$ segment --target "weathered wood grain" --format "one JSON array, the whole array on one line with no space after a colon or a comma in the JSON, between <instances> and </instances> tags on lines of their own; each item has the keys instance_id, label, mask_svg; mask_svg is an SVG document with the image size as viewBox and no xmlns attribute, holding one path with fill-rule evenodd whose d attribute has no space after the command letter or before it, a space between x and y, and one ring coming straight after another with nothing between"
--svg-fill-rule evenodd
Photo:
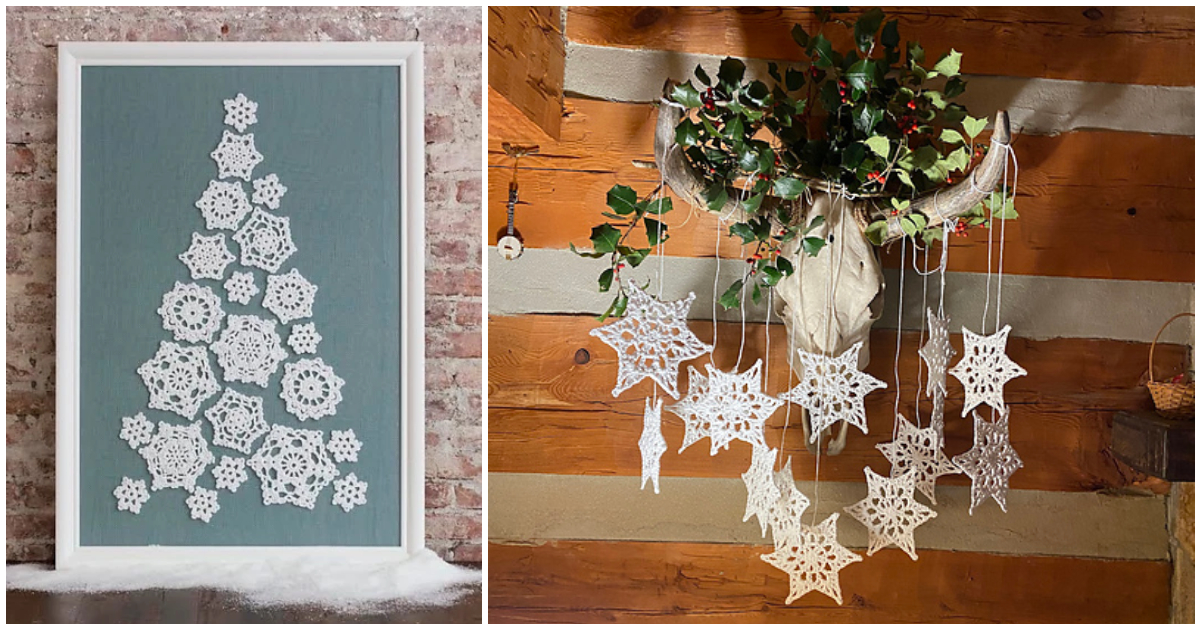
<instances>
[{"instance_id":1,"label":"weathered wood grain","mask_svg":"<svg viewBox=\"0 0 1201 630\"><path fill-rule=\"evenodd\" d=\"M500 141L525 143L559 138L565 61L565 50L560 27L560 7L533 7L493 6L488 8L488 72L490 127L495 131L505 131L504 135L492 135ZM529 137L529 132L541 132L541 136Z\"/></svg>"}]
</instances>

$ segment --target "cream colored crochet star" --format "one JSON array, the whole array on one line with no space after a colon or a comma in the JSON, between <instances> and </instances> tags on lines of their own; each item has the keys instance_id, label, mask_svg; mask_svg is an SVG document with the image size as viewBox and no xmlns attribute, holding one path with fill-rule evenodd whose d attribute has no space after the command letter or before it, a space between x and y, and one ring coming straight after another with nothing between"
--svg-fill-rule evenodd
<instances>
[{"instance_id":1,"label":"cream colored crochet star","mask_svg":"<svg viewBox=\"0 0 1201 630\"><path fill-rule=\"evenodd\" d=\"M774 553L761 555L762 560L789 574L791 590L785 604L789 604L811 591L817 591L828 596L841 606L842 600L838 573L848 565L863 559L837 542L837 521L839 514L835 513L816 526L801 526L793 535L777 540Z\"/></svg>"},{"instance_id":2,"label":"cream colored crochet star","mask_svg":"<svg viewBox=\"0 0 1201 630\"><path fill-rule=\"evenodd\" d=\"M912 470L917 472L916 486L933 504L937 504L935 493L936 480L940 476L961 472L941 449L939 432L933 427L920 429L910 422L903 415L897 414L898 434L892 442L877 444L876 448L882 452L892 465L891 476L895 478Z\"/></svg>"},{"instance_id":3,"label":"cream colored crochet star","mask_svg":"<svg viewBox=\"0 0 1201 630\"><path fill-rule=\"evenodd\" d=\"M895 545L907 553L913 560L917 560L913 537L914 529L937 515L934 511L916 501L914 495L918 471L912 470L902 475L890 478L877 475L868 467L864 467L868 488L868 496L859 502L844 508L844 511L864 524L868 531L868 556L890 545Z\"/></svg>"},{"instance_id":4,"label":"cream colored crochet star","mask_svg":"<svg viewBox=\"0 0 1201 630\"><path fill-rule=\"evenodd\" d=\"M965 400L961 416L965 418L969 411L983 403L988 405L999 412L1005 408L1003 389L1006 382L1019 376L1023 376L1028 373L1006 355L1007 336L1012 329L1007 325L991 336L980 336L963 327L964 357L949 373L955 376L963 385L965 392Z\"/></svg>"}]
</instances>

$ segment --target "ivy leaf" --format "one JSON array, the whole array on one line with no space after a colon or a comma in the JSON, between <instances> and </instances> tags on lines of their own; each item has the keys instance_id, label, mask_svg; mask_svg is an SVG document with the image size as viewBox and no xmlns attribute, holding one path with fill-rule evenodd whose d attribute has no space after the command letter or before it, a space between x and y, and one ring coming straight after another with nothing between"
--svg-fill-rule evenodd
<instances>
[{"instance_id":1,"label":"ivy leaf","mask_svg":"<svg viewBox=\"0 0 1201 630\"><path fill-rule=\"evenodd\" d=\"M673 101L690 108L699 108L703 104L698 91L692 86L690 82L675 85L671 90L670 96Z\"/></svg>"},{"instance_id":2,"label":"ivy leaf","mask_svg":"<svg viewBox=\"0 0 1201 630\"><path fill-rule=\"evenodd\" d=\"M965 137L959 132L950 128L942 129L940 136L940 141L950 144L965 144Z\"/></svg>"},{"instance_id":3,"label":"ivy leaf","mask_svg":"<svg viewBox=\"0 0 1201 630\"><path fill-rule=\"evenodd\" d=\"M619 215L627 215L633 212L637 209L637 194L633 189L627 186L618 184L612 187L607 194L607 205Z\"/></svg>"},{"instance_id":4,"label":"ivy leaf","mask_svg":"<svg viewBox=\"0 0 1201 630\"><path fill-rule=\"evenodd\" d=\"M898 211L905 211L911 205L911 201L906 199L901 199L897 197L891 197L889 200L892 207Z\"/></svg>"},{"instance_id":5,"label":"ivy leaf","mask_svg":"<svg viewBox=\"0 0 1201 630\"><path fill-rule=\"evenodd\" d=\"M688 118L684 118L677 126L675 131L676 135L676 141L680 146L687 147L695 145L700 142L700 131L696 125Z\"/></svg>"},{"instance_id":6,"label":"ivy leaf","mask_svg":"<svg viewBox=\"0 0 1201 630\"><path fill-rule=\"evenodd\" d=\"M967 115L962 122L964 128L969 138L974 139L983 131L987 124L987 120L983 118L975 118Z\"/></svg>"},{"instance_id":7,"label":"ivy leaf","mask_svg":"<svg viewBox=\"0 0 1201 630\"><path fill-rule=\"evenodd\" d=\"M804 181L789 177L783 177L774 181L773 190L776 195L786 199L795 199L801 195L807 187Z\"/></svg>"},{"instance_id":8,"label":"ivy leaf","mask_svg":"<svg viewBox=\"0 0 1201 630\"><path fill-rule=\"evenodd\" d=\"M741 82L745 72L745 64L740 60L728 57L721 62L719 69L718 78L720 83L732 92L737 89Z\"/></svg>"},{"instance_id":9,"label":"ivy leaf","mask_svg":"<svg viewBox=\"0 0 1201 630\"><path fill-rule=\"evenodd\" d=\"M791 262L786 257L778 256L775 261L776 266L784 276L791 276L795 270Z\"/></svg>"},{"instance_id":10,"label":"ivy leaf","mask_svg":"<svg viewBox=\"0 0 1201 630\"><path fill-rule=\"evenodd\" d=\"M643 220L649 245L653 247L668 239L668 234L666 226L661 222L646 216Z\"/></svg>"},{"instance_id":11,"label":"ivy leaf","mask_svg":"<svg viewBox=\"0 0 1201 630\"><path fill-rule=\"evenodd\" d=\"M800 24L797 24L792 27L791 33L792 37L797 44L803 48L807 48L810 42L810 37Z\"/></svg>"},{"instance_id":12,"label":"ivy leaf","mask_svg":"<svg viewBox=\"0 0 1201 630\"><path fill-rule=\"evenodd\" d=\"M878 8L873 8L860 16L853 28L854 38L859 49L866 52L871 48L875 38L875 35L884 17L883 11Z\"/></svg>"},{"instance_id":13,"label":"ivy leaf","mask_svg":"<svg viewBox=\"0 0 1201 630\"><path fill-rule=\"evenodd\" d=\"M719 304L725 309L738 308L741 302L740 296L743 286L743 280L737 280L723 293L719 300Z\"/></svg>"},{"instance_id":14,"label":"ivy leaf","mask_svg":"<svg viewBox=\"0 0 1201 630\"><path fill-rule=\"evenodd\" d=\"M699 63L695 68L694 73L697 79L707 86L713 85L709 76Z\"/></svg>"},{"instance_id":15,"label":"ivy leaf","mask_svg":"<svg viewBox=\"0 0 1201 630\"><path fill-rule=\"evenodd\" d=\"M811 257L814 257L818 255L825 244L825 240L818 237L806 237L801 241L802 250Z\"/></svg>"},{"instance_id":16,"label":"ivy leaf","mask_svg":"<svg viewBox=\"0 0 1201 630\"><path fill-rule=\"evenodd\" d=\"M813 65L819 68L828 68L836 64L831 42L820 33L813 37L811 41L812 49L811 54L815 56Z\"/></svg>"},{"instance_id":17,"label":"ivy leaf","mask_svg":"<svg viewBox=\"0 0 1201 630\"><path fill-rule=\"evenodd\" d=\"M915 188L910 175L906 170L896 170L895 173L896 175L903 183L911 188Z\"/></svg>"},{"instance_id":18,"label":"ivy leaf","mask_svg":"<svg viewBox=\"0 0 1201 630\"><path fill-rule=\"evenodd\" d=\"M915 212L911 214L906 215L906 219L910 221L915 225L917 230L922 230L926 228L928 223L927 218L920 213Z\"/></svg>"},{"instance_id":19,"label":"ivy leaf","mask_svg":"<svg viewBox=\"0 0 1201 630\"><path fill-rule=\"evenodd\" d=\"M948 77L956 77L959 73L962 53L952 49L938 61L933 68L933 71Z\"/></svg>"},{"instance_id":20,"label":"ivy leaf","mask_svg":"<svg viewBox=\"0 0 1201 630\"><path fill-rule=\"evenodd\" d=\"M569 243L570 251L579 256L588 258L597 259L607 255L605 252L583 252L579 251L575 248L574 244Z\"/></svg>"},{"instance_id":21,"label":"ivy leaf","mask_svg":"<svg viewBox=\"0 0 1201 630\"><path fill-rule=\"evenodd\" d=\"M617 245L621 238L621 231L606 223L594 227L591 232L591 240L594 252L603 253L612 253L616 251Z\"/></svg>"},{"instance_id":22,"label":"ivy leaf","mask_svg":"<svg viewBox=\"0 0 1201 630\"><path fill-rule=\"evenodd\" d=\"M898 30L898 20L894 19L885 24L883 31L881 33L881 42L883 46L888 49L895 49L898 45L900 40Z\"/></svg>"},{"instance_id":23,"label":"ivy leaf","mask_svg":"<svg viewBox=\"0 0 1201 630\"><path fill-rule=\"evenodd\" d=\"M890 151L890 142L888 138L884 136L879 135L868 138L865 143L871 151L882 158L887 159Z\"/></svg>"},{"instance_id":24,"label":"ivy leaf","mask_svg":"<svg viewBox=\"0 0 1201 630\"><path fill-rule=\"evenodd\" d=\"M598 278L598 284L600 292L608 292L611 287L614 277L614 270L610 268L603 271Z\"/></svg>"},{"instance_id":25,"label":"ivy leaf","mask_svg":"<svg viewBox=\"0 0 1201 630\"><path fill-rule=\"evenodd\" d=\"M662 197L648 202L645 207L645 212L650 214L661 215L671 211L672 209L672 201L670 197Z\"/></svg>"},{"instance_id":26,"label":"ivy leaf","mask_svg":"<svg viewBox=\"0 0 1201 630\"><path fill-rule=\"evenodd\" d=\"M721 182L717 182L711 186L705 191L705 195L708 209L712 211L721 211L729 200L729 195L725 185Z\"/></svg>"}]
</instances>

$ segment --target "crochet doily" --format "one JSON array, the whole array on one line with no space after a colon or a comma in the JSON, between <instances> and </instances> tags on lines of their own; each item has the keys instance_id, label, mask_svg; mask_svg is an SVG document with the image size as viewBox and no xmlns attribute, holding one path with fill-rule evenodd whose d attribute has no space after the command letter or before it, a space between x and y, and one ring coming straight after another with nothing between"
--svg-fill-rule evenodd
<instances>
[{"instance_id":1,"label":"crochet doily","mask_svg":"<svg viewBox=\"0 0 1201 630\"><path fill-rule=\"evenodd\" d=\"M348 512L358 505L365 505L368 483L358 479L354 472L342 478L334 481L335 492L331 503L342 508L344 512Z\"/></svg>"},{"instance_id":2,"label":"crochet doily","mask_svg":"<svg viewBox=\"0 0 1201 630\"><path fill-rule=\"evenodd\" d=\"M915 528L936 516L935 512L917 501L914 497L917 469L895 477L883 477L873 472L870 467L864 467L869 492L866 498L852 505L844 507L844 511L864 524L868 531L868 556L893 543L916 561L913 536Z\"/></svg>"},{"instance_id":3,"label":"crochet doily","mask_svg":"<svg viewBox=\"0 0 1201 630\"><path fill-rule=\"evenodd\" d=\"M247 127L257 122L257 103L248 99L244 94L240 93L233 99L224 99L223 103L226 113L224 124L234 127L240 132L244 132Z\"/></svg>"},{"instance_id":4,"label":"crochet doily","mask_svg":"<svg viewBox=\"0 0 1201 630\"><path fill-rule=\"evenodd\" d=\"M948 329L950 318L937 318L932 309L928 309L928 322L929 338L925 345L919 350L919 354L924 361L928 369L928 378L925 392L927 397L934 396L936 391L941 392L945 399L947 369L950 361L956 353L950 342Z\"/></svg>"},{"instance_id":5,"label":"crochet doily","mask_svg":"<svg viewBox=\"0 0 1201 630\"><path fill-rule=\"evenodd\" d=\"M128 477L123 477L122 482L114 489L113 494L117 501L117 507L119 511L128 511L139 515L142 505L150 498L145 481L141 479L133 480Z\"/></svg>"},{"instance_id":6,"label":"crochet doily","mask_svg":"<svg viewBox=\"0 0 1201 630\"><path fill-rule=\"evenodd\" d=\"M226 388L218 401L203 413L213 427L212 440L214 445L226 447L248 454L252 452L252 446L255 440L268 431L269 427L265 421L261 397L244 395L235 391L231 388Z\"/></svg>"},{"instance_id":7,"label":"crochet doily","mask_svg":"<svg viewBox=\"0 0 1201 630\"><path fill-rule=\"evenodd\" d=\"M211 518L220 508L218 501L218 495L216 491L207 489L197 486L193 490L185 502L190 511L191 518L195 520L201 520L206 523L209 523Z\"/></svg>"},{"instance_id":8,"label":"crochet doily","mask_svg":"<svg viewBox=\"0 0 1201 630\"><path fill-rule=\"evenodd\" d=\"M218 146L210 155L216 162L221 179L237 177L247 181L251 179L253 169L263 160L263 156L255 149L254 134L238 135L224 129L222 140Z\"/></svg>"},{"instance_id":9,"label":"crochet doily","mask_svg":"<svg viewBox=\"0 0 1201 630\"><path fill-rule=\"evenodd\" d=\"M834 513L821 523L815 526L802 525L789 536L776 539L774 553L761 555L762 560L790 575L790 592L785 604L789 604L807 593L815 590L828 596L841 605L842 599L838 573L847 565L863 560L861 556L850 551L837 542L837 520L840 514Z\"/></svg>"},{"instance_id":10,"label":"crochet doily","mask_svg":"<svg viewBox=\"0 0 1201 630\"><path fill-rule=\"evenodd\" d=\"M231 238L240 245L242 265L256 267L271 273L277 272L279 268L297 249L291 237L289 218L273 215L256 208L251 217Z\"/></svg>"},{"instance_id":11,"label":"crochet doily","mask_svg":"<svg viewBox=\"0 0 1201 630\"><path fill-rule=\"evenodd\" d=\"M803 375L793 389L781 395L781 399L795 403L805 408L810 414L811 429L810 442L816 442L822 431L840 421L845 421L859 428L864 434L868 432L863 398L873 390L888 387L885 383L859 370L857 366L862 342L858 342L838 357L827 357L797 349L803 370Z\"/></svg>"},{"instance_id":12,"label":"crochet doily","mask_svg":"<svg viewBox=\"0 0 1201 630\"><path fill-rule=\"evenodd\" d=\"M964 385L965 397L961 417L966 417L969 411L984 402L1000 413L1005 407L1003 389L1006 382L1019 376L1023 376L1028 373L1005 354L1010 325L1006 325L998 332L989 336L980 336L963 327L964 351L964 358L948 372L953 375Z\"/></svg>"},{"instance_id":13,"label":"crochet doily","mask_svg":"<svg viewBox=\"0 0 1201 630\"><path fill-rule=\"evenodd\" d=\"M264 505L283 504L288 503L308 509L314 509L317 496L338 474L336 466L331 460L322 443L322 432L313 430L294 429L283 425L274 425L259 449L249 461L249 465L260 480Z\"/></svg>"},{"instance_id":14,"label":"crochet doily","mask_svg":"<svg viewBox=\"0 0 1201 630\"><path fill-rule=\"evenodd\" d=\"M257 204L261 204L273 210L278 209L283 195L288 191L287 187L281 184L277 175L273 173L263 178L258 179L253 182L254 191L253 196L253 202Z\"/></svg>"},{"instance_id":15,"label":"crochet doily","mask_svg":"<svg viewBox=\"0 0 1201 630\"><path fill-rule=\"evenodd\" d=\"M266 292L262 305L276 316L285 325L293 320L312 317L312 307L318 287L307 280L294 268L286 274L268 276Z\"/></svg>"},{"instance_id":16,"label":"crochet doily","mask_svg":"<svg viewBox=\"0 0 1201 630\"><path fill-rule=\"evenodd\" d=\"M142 447L138 451L145 461L152 477L151 490L157 490L165 488L185 488L190 490L195 486L197 479L214 460L214 456L208 448L208 444L201 432L201 423L197 421L189 425L172 425L165 422L159 422L157 432L148 444Z\"/></svg>"},{"instance_id":17,"label":"crochet doily","mask_svg":"<svg viewBox=\"0 0 1201 630\"><path fill-rule=\"evenodd\" d=\"M321 358L311 359L307 358L285 365L281 385L281 397L285 402L286 410L302 421L336 415L336 406L342 401L341 388L346 382L334 373L332 367L326 365Z\"/></svg>"},{"instance_id":18,"label":"crochet doily","mask_svg":"<svg viewBox=\"0 0 1201 630\"><path fill-rule=\"evenodd\" d=\"M611 394L615 397L648 376L666 390L672 398L679 398L677 385L680 363L711 351L712 346L702 343L687 327L687 313L696 296L690 292L686 299L668 302L662 302L648 295L633 282L626 287L629 297L625 316L607 325L594 329L589 333L618 351L618 381Z\"/></svg>"},{"instance_id":19,"label":"crochet doily","mask_svg":"<svg viewBox=\"0 0 1201 630\"><path fill-rule=\"evenodd\" d=\"M764 445L755 444L752 448L752 459L747 471L741 475L747 491L747 501L743 521L747 521L753 516L757 517L763 534L765 537L772 518L772 514L781 498L781 492L773 477L773 467L778 449L769 449Z\"/></svg>"},{"instance_id":20,"label":"crochet doily","mask_svg":"<svg viewBox=\"0 0 1201 630\"><path fill-rule=\"evenodd\" d=\"M896 477L912 470L916 472L916 488L930 500L932 504L937 504L935 493L936 480L940 476L961 472L941 449L939 433L932 427L919 429L902 415L897 414L898 430L897 436L892 442L876 444L876 448L882 452L892 465L890 476Z\"/></svg>"},{"instance_id":21,"label":"crochet doily","mask_svg":"<svg viewBox=\"0 0 1201 630\"><path fill-rule=\"evenodd\" d=\"M245 305L249 304L252 298L259 293L259 289L255 283L253 274L248 272L235 272L231 274L230 278L225 281L224 286L227 293L227 297L230 301Z\"/></svg>"},{"instance_id":22,"label":"crochet doily","mask_svg":"<svg viewBox=\"0 0 1201 630\"><path fill-rule=\"evenodd\" d=\"M177 257L188 267L192 279L205 279L222 280L226 266L236 260L232 253L227 248L224 234L218 234L207 237L193 232L191 244L187 250Z\"/></svg>"},{"instance_id":23,"label":"crochet doily","mask_svg":"<svg viewBox=\"0 0 1201 630\"><path fill-rule=\"evenodd\" d=\"M770 523L773 540L777 540L785 538L799 530L802 524L801 517L810 504L809 499L796 487L795 482L791 469L791 457L789 457L784 466L774 474L775 481L780 497L770 513Z\"/></svg>"},{"instance_id":24,"label":"crochet doily","mask_svg":"<svg viewBox=\"0 0 1201 630\"><path fill-rule=\"evenodd\" d=\"M219 464L211 470L217 489L224 489L235 493L244 482L248 480L248 474L246 470L246 462L244 458L227 456L223 455ZM215 438L213 444L217 444Z\"/></svg>"},{"instance_id":25,"label":"crochet doily","mask_svg":"<svg viewBox=\"0 0 1201 630\"><path fill-rule=\"evenodd\" d=\"M329 440L326 445L328 451L336 462L357 462L357 455L363 444L356 437L353 429L348 429L343 431L335 430L331 431Z\"/></svg>"},{"instance_id":26,"label":"crochet doily","mask_svg":"<svg viewBox=\"0 0 1201 630\"><path fill-rule=\"evenodd\" d=\"M131 448L136 449L145 444L149 443L153 435L154 429L154 424L145 418L144 413L139 413L132 417L124 417L122 420L122 428L119 435L120 438L128 443Z\"/></svg>"},{"instance_id":27,"label":"crochet doily","mask_svg":"<svg viewBox=\"0 0 1201 630\"><path fill-rule=\"evenodd\" d=\"M206 228L210 230L236 230L245 216L252 211L252 207L243 187L240 182L223 182L215 180L211 180L199 200L195 202L195 206L200 210L205 221Z\"/></svg>"},{"instance_id":28,"label":"crochet doily","mask_svg":"<svg viewBox=\"0 0 1201 630\"><path fill-rule=\"evenodd\" d=\"M314 323L300 324L292 326L287 342L295 354L312 354L317 351L317 347L322 337L317 331Z\"/></svg>"},{"instance_id":29,"label":"crochet doily","mask_svg":"<svg viewBox=\"0 0 1201 630\"><path fill-rule=\"evenodd\" d=\"M227 325L220 337L211 347L223 371L225 380L256 384L261 387L267 387L269 378L275 373L280 362L288 356L281 344L275 322L255 316L229 315Z\"/></svg>"},{"instance_id":30,"label":"crochet doily","mask_svg":"<svg viewBox=\"0 0 1201 630\"><path fill-rule=\"evenodd\" d=\"M1009 438L1009 408L1004 408L996 419L991 421L982 419L978 413L973 410L974 428L974 447L968 451L951 459L972 480L970 514L988 497L992 497L1005 513L1009 479L1015 471L1024 466L1017 453L1012 447Z\"/></svg>"},{"instance_id":31,"label":"crochet doily","mask_svg":"<svg viewBox=\"0 0 1201 630\"><path fill-rule=\"evenodd\" d=\"M149 408L174 412L191 420L203 402L221 389L217 382L209 363L207 350L201 346L184 346L168 341L161 341L160 346L154 357L141 365L137 371L143 380L149 392Z\"/></svg>"},{"instance_id":32,"label":"crochet doily","mask_svg":"<svg viewBox=\"0 0 1201 630\"><path fill-rule=\"evenodd\" d=\"M667 408L685 421L685 435L679 452L703 438L711 438L710 456L716 455L719 449L728 448L731 441L738 439L753 445L764 445L764 426L767 419L783 404L780 400L762 393L761 364L759 359L749 370L741 373L726 373L706 363L707 378L689 365L689 390L679 402Z\"/></svg>"},{"instance_id":33,"label":"crochet doily","mask_svg":"<svg viewBox=\"0 0 1201 630\"><path fill-rule=\"evenodd\" d=\"M650 397L645 400L643 431L638 442L642 460L640 489L644 489L647 481L652 481L654 492L659 495L659 482L660 462L661 456L667 451L667 445L661 431L661 421L662 399L656 398L653 404Z\"/></svg>"},{"instance_id":34,"label":"crochet doily","mask_svg":"<svg viewBox=\"0 0 1201 630\"><path fill-rule=\"evenodd\" d=\"M161 305L157 312L162 318L164 328L172 333L176 340L194 343L211 343L213 334L219 329L225 313L221 306L221 299L208 287L191 283L185 284L176 281L173 289L163 295Z\"/></svg>"}]
</instances>

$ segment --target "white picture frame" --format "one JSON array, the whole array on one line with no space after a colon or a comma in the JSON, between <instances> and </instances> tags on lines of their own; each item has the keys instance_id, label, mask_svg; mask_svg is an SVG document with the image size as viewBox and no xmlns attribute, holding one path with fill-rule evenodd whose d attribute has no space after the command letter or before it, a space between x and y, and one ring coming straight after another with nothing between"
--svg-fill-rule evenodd
<instances>
[{"instance_id":1,"label":"white picture frame","mask_svg":"<svg viewBox=\"0 0 1201 630\"><path fill-rule=\"evenodd\" d=\"M123 563L243 561L256 558L327 557L338 562L402 560L425 548L425 434L424 173L425 169L423 45L415 42L157 43L125 42L62 42L59 47L58 88L57 287L56 353L57 369L56 412L56 568ZM80 412L80 224L81 86L82 68L90 66L397 66L401 77L400 169L402 254L401 265L401 337L404 350L401 357L402 443L400 470L402 540L394 547L154 546L84 546L80 544L79 432Z\"/></svg>"}]
</instances>

